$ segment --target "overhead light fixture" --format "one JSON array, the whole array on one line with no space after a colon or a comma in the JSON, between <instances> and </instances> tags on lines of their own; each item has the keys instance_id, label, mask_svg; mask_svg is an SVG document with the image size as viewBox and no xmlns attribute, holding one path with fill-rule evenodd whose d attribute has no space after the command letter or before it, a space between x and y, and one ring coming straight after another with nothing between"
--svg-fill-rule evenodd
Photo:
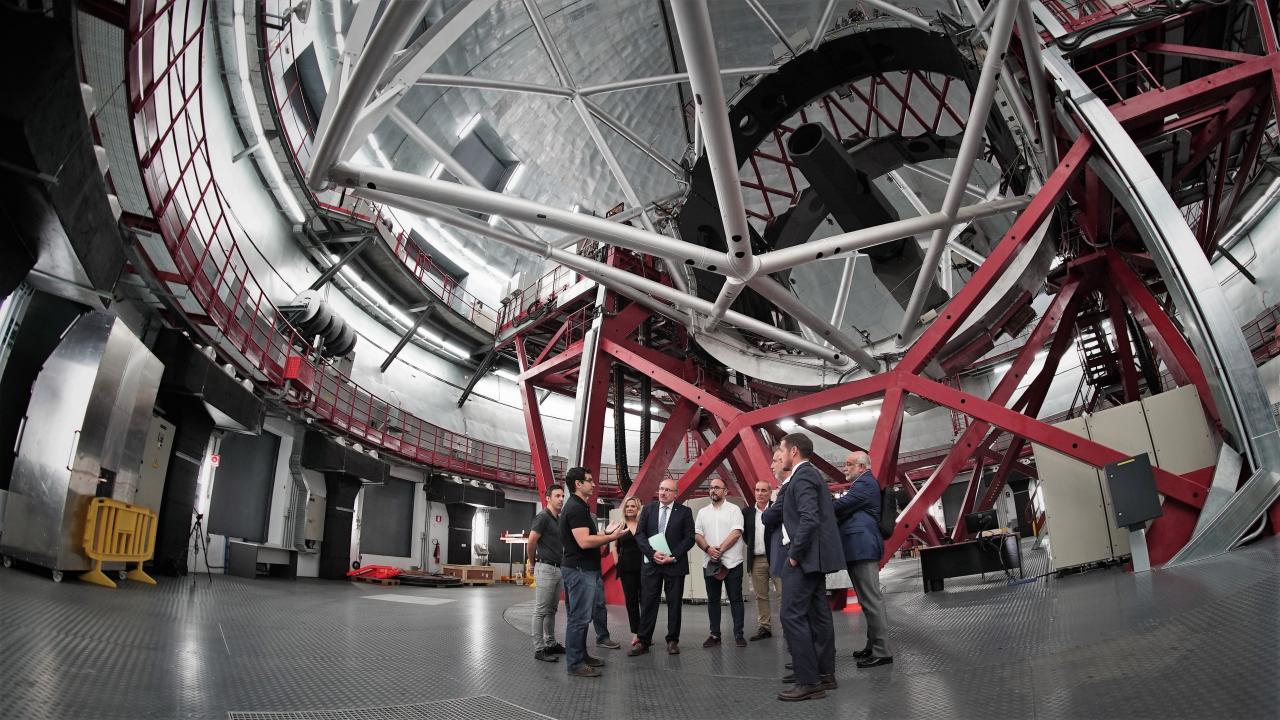
<instances>
[{"instance_id":1,"label":"overhead light fixture","mask_svg":"<svg viewBox=\"0 0 1280 720\"><path fill-rule=\"evenodd\" d=\"M466 360L466 359L470 359L470 353L463 349L453 344L446 341L441 344L442 349L458 358Z\"/></svg>"}]
</instances>

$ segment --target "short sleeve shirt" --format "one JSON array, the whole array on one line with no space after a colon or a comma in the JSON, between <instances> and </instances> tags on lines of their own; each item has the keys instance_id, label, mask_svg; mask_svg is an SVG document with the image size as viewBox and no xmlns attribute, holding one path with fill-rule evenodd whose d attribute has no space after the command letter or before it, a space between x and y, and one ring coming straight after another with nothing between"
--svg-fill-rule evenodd
<instances>
[{"instance_id":1,"label":"short sleeve shirt","mask_svg":"<svg viewBox=\"0 0 1280 720\"><path fill-rule=\"evenodd\" d=\"M702 535L709 545L718 546L735 530L742 532L744 525L742 510L735 504L724 500L718 509L713 505L707 505L700 510L695 521L695 532ZM744 562L744 542L740 537L721 557L721 563L726 568L736 567ZM704 568L709 562L711 557L707 556L703 559Z\"/></svg>"},{"instance_id":2,"label":"short sleeve shirt","mask_svg":"<svg viewBox=\"0 0 1280 720\"><path fill-rule=\"evenodd\" d=\"M562 540L560 532L558 519L548 510L544 509L535 518L530 529L539 533L536 556L539 562L561 565L562 559Z\"/></svg>"},{"instance_id":3,"label":"short sleeve shirt","mask_svg":"<svg viewBox=\"0 0 1280 720\"><path fill-rule=\"evenodd\" d=\"M574 528L587 528L590 535L598 535L597 526L586 503L576 495L572 495L566 502L560 517L559 524L562 543L562 566L566 567L599 571L601 567L600 552L598 548L582 549L573 535Z\"/></svg>"}]
</instances>

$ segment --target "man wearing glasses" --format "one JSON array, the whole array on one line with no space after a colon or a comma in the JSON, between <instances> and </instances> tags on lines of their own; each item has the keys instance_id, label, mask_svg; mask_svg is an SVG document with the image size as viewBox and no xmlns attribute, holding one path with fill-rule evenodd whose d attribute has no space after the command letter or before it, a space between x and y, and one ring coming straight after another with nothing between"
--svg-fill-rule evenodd
<instances>
[{"instance_id":1,"label":"man wearing glasses","mask_svg":"<svg viewBox=\"0 0 1280 720\"><path fill-rule=\"evenodd\" d=\"M666 479L659 484L658 500L650 503L643 509L637 523L636 540L643 557L641 587L639 641L628 654L634 656L647 653L656 627L659 597L665 592L668 611L666 643L668 655L678 654L682 604L685 577L689 571L687 555L694 545L694 520L691 509L676 501L676 480Z\"/></svg>"},{"instance_id":2,"label":"man wearing glasses","mask_svg":"<svg viewBox=\"0 0 1280 720\"><path fill-rule=\"evenodd\" d=\"M628 531L624 524L611 526L604 534L599 534L590 504L594 490L594 478L583 467L573 467L566 473L566 484L574 491L560 514L560 530L563 547L562 551L561 570L566 594L567 622L565 637L566 657L569 675L577 677L600 677L598 668L605 665L604 661L588 655L586 651L587 626L592 622L593 613L603 594L600 548L626 535Z\"/></svg>"}]
</instances>

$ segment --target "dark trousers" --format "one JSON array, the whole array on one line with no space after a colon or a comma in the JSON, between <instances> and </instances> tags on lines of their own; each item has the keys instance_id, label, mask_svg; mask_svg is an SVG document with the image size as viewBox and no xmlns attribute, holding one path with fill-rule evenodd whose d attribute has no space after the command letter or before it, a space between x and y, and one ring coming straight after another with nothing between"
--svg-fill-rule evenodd
<instances>
[{"instance_id":1,"label":"dark trousers","mask_svg":"<svg viewBox=\"0 0 1280 720\"><path fill-rule=\"evenodd\" d=\"M780 612L780 619L792 658L797 683L804 685L816 684L820 675L834 674L835 657L833 621L825 587L825 575L821 573L806 573L786 562L781 576L783 588Z\"/></svg>"},{"instance_id":2,"label":"dark trousers","mask_svg":"<svg viewBox=\"0 0 1280 720\"><path fill-rule=\"evenodd\" d=\"M705 576L710 634L717 637L721 637L721 585L726 586L733 623L733 634L735 639L744 638L744 607L742 586L743 582L743 565L740 564L730 570L724 580L718 580L713 576Z\"/></svg>"},{"instance_id":3,"label":"dark trousers","mask_svg":"<svg viewBox=\"0 0 1280 720\"><path fill-rule=\"evenodd\" d=\"M641 614L640 610L641 602L641 572L619 572L618 576L623 592L628 616L630 632L634 635L638 635L641 624Z\"/></svg>"},{"instance_id":4,"label":"dark trousers","mask_svg":"<svg viewBox=\"0 0 1280 720\"><path fill-rule=\"evenodd\" d=\"M666 642L679 641L680 632L682 604L685 575L670 576L661 574L651 566L642 571L641 582L640 623L638 635L640 640L647 645L651 644L657 621L659 598L665 591L667 602L667 627Z\"/></svg>"}]
</instances>

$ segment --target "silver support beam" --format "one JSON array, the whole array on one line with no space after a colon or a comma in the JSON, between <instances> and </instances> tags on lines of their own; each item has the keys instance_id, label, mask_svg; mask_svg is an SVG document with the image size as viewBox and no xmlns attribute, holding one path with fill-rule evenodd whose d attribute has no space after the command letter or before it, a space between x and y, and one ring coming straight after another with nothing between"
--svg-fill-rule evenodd
<instances>
[{"instance_id":1,"label":"silver support beam","mask_svg":"<svg viewBox=\"0 0 1280 720\"><path fill-rule=\"evenodd\" d=\"M1228 551L1280 492L1280 434L1267 394L1235 315L1204 253L1161 180L1102 99L1097 98L1057 49L1045 53L1045 62L1068 109L1094 140L1095 156L1089 163L1113 195L1120 201L1144 241L1170 293L1185 332L1205 372L1227 438L1244 455L1255 475L1226 502L1206 526L1198 527L1188 544L1170 562L1186 562Z\"/></svg>"},{"instance_id":2,"label":"silver support beam","mask_svg":"<svg viewBox=\"0 0 1280 720\"><path fill-rule=\"evenodd\" d=\"M835 257L939 228L946 229L958 222L966 222L985 217L1021 210L1030 202L1032 196L1017 196L969 206L962 208L951 218L940 212L896 221L854 231L784 249L771 251L759 257L759 274L768 274L804 264L812 260Z\"/></svg>"},{"instance_id":3,"label":"silver support beam","mask_svg":"<svg viewBox=\"0 0 1280 720\"><path fill-rule=\"evenodd\" d=\"M687 173L681 166L666 157L651 144L643 139L620 119L610 113L593 101L579 95L581 100L594 116L611 128L638 149L642 151L680 181L684 181Z\"/></svg>"},{"instance_id":4,"label":"silver support beam","mask_svg":"<svg viewBox=\"0 0 1280 720\"><path fill-rule=\"evenodd\" d=\"M823 42L827 32L830 28L837 0L827 0L812 33L812 38L810 46L810 50L816 50Z\"/></svg>"},{"instance_id":5,"label":"silver support beam","mask_svg":"<svg viewBox=\"0 0 1280 720\"><path fill-rule=\"evenodd\" d=\"M542 14L535 0L523 0L524 7L531 20L537 36L545 51L562 86L569 88L575 88L576 84L554 42L553 38Z\"/></svg>"},{"instance_id":6,"label":"silver support beam","mask_svg":"<svg viewBox=\"0 0 1280 720\"><path fill-rule=\"evenodd\" d=\"M385 373L395 359L403 349L410 341L417 331L433 312L434 307L434 303L427 306L424 310L417 315L412 325L399 340L387 356L380 366L380 372Z\"/></svg>"},{"instance_id":7,"label":"silver support beam","mask_svg":"<svg viewBox=\"0 0 1280 720\"><path fill-rule=\"evenodd\" d=\"M719 66L707 5L702 2L674 2L672 9L695 98L696 115L703 135L728 249L726 260L729 273L744 281L749 280L755 273L755 262L752 253L732 133L719 73ZM725 283L721 294L743 287L741 283ZM717 299L716 310L724 310L732 303L732 297L726 302ZM711 331L723 314L710 317Z\"/></svg>"},{"instance_id":8,"label":"silver support beam","mask_svg":"<svg viewBox=\"0 0 1280 720\"><path fill-rule=\"evenodd\" d=\"M1041 54L1043 50L1031 8L1028 0L1021 0L1019 4L1017 25L1026 63L1026 70L1031 88L1036 121L1038 132L1037 141L1042 159L1042 177L1046 177L1058 163L1051 108L1051 101L1046 74ZM1026 128L1027 132L1031 132L1032 128Z\"/></svg>"},{"instance_id":9,"label":"silver support beam","mask_svg":"<svg viewBox=\"0 0 1280 720\"><path fill-rule=\"evenodd\" d=\"M786 36L782 29L758 0L746 0L748 5L770 32L786 49L793 57L797 55L797 51Z\"/></svg>"},{"instance_id":10,"label":"silver support beam","mask_svg":"<svg viewBox=\"0 0 1280 720\"><path fill-rule=\"evenodd\" d=\"M349 187L376 189L427 201L522 220L541 227L549 227L625 248L703 267L721 265L724 255L696 245L641 229L503 194L471 188L455 183L431 179L395 170L340 162L332 169L335 180Z\"/></svg>"},{"instance_id":11,"label":"silver support beam","mask_svg":"<svg viewBox=\"0 0 1280 720\"><path fill-rule=\"evenodd\" d=\"M598 356L600 331L602 326L607 292L606 286L602 284L598 287L594 307L596 311L590 326L584 335L582 352L578 375L571 435L569 457L574 465L584 465L588 464L582 454L584 450L584 438L587 427L587 412L590 405L592 390L592 381L595 375Z\"/></svg>"},{"instance_id":12,"label":"silver support beam","mask_svg":"<svg viewBox=\"0 0 1280 720\"><path fill-rule=\"evenodd\" d=\"M859 366L873 374L879 372L882 368L879 362L862 347L839 329L819 316L798 298L769 276L762 276L752 280L749 285L763 297L771 302L781 310L793 316L797 321L811 329L817 337L849 355Z\"/></svg>"},{"instance_id":13,"label":"silver support beam","mask_svg":"<svg viewBox=\"0 0 1280 720\"><path fill-rule=\"evenodd\" d=\"M1210 487L1193 532L1202 532L1204 528L1236 491L1243 466L1243 457L1227 444L1223 443L1220 447L1218 460Z\"/></svg>"},{"instance_id":14,"label":"silver support beam","mask_svg":"<svg viewBox=\"0 0 1280 720\"><path fill-rule=\"evenodd\" d=\"M539 84L463 76L432 74L427 73L420 76L415 81L416 85L480 89L515 92L520 93L568 98L574 95L573 91L566 88Z\"/></svg>"},{"instance_id":15,"label":"silver support beam","mask_svg":"<svg viewBox=\"0 0 1280 720\"><path fill-rule=\"evenodd\" d=\"M689 82L689 73L675 73L671 74L626 80L581 87L577 90L580 95L586 97L609 92ZM777 71L780 66L750 66L746 67L720 69L720 77L732 77L744 75L769 74Z\"/></svg>"},{"instance_id":16,"label":"silver support beam","mask_svg":"<svg viewBox=\"0 0 1280 720\"><path fill-rule=\"evenodd\" d=\"M486 223L456 212L452 208L379 190L367 190L356 188L353 193L368 200L396 207L492 238L509 246L541 256L586 274L620 292L629 288L670 303L679 309L709 315L713 303L702 298L682 292L663 284L553 246L545 242L533 240L490 226ZM803 339L775 326L729 310L725 315L725 323L831 363L837 369L850 367L850 361L843 353Z\"/></svg>"},{"instance_id":17,"label":"silver support beam","mask_svg":"<svg viewBox=\"0 0 1280 720\"><path fill-rule=\"evenodd\" d=\"M840 327L843 323L856 267L857 255L850 255L844 262L830 323L833 327Z\"/></svg>"},{"instance_id":18,"label":"silver support beam","mask_svg":"<svg viewBox=\"0 0 1280 720\"><path fill-rule=\"evenodd\" d=\"M313 148L312 163L306 178L307 186L314 191L322 190L328 183L330 170L349 141L358 118L371 97L384 67L391 59L397 49L395 43L406 26L414 27L429 8L429 3L406 0L391 0L371 36L354 69L343 93L337 98L330 97L328 103L336 103L329 124L318 131Z\"/></svg>"},{"instance_id":19,"label":"silver support beam","mask_svg":"<svg viewBox=\"0 0 1280 720\"><path fill-rule=\"evenodd\" d=\"M930 30L931 26L929 22L918 16L897 6L883 0L863 0L864 3L918 27L925 30ZM1005 4L1017 2L1019 0L992 0L993 4Z\"/></svg>"},{"instance_id":20,"label":"silver support beam","mask_svg":"<svg viewBox=\"0 0 1280 720\"><path fill-rule=\"evenodd\" d=\"M987 121L998 85L998 78L1011 34L1015 15L1022 0L1006 0L1000 3L977 86L972 101L967 123L941 210L947 218L955 218L975 161L984 144ZM952 222L934 230L899 329L897 340L900 346L905 344L919 320L922 307L936 271Z\"/></svg>"}]
</instances>

